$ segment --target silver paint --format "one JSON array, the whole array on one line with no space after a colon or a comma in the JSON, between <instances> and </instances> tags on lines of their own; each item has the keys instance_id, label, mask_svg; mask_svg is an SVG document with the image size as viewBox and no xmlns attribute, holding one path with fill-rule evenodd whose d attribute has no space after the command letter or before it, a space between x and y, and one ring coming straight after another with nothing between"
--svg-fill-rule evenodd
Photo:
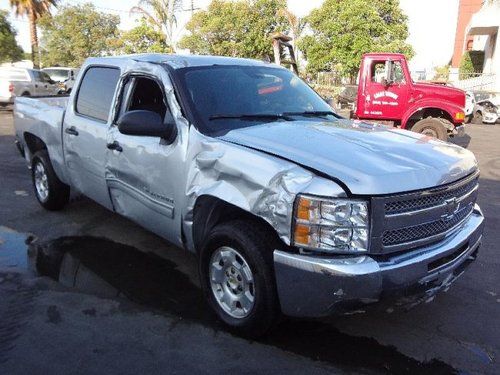
<instances>
[{"instance_id":1,"label":"silver paint","mask_svg":"<svg viewBox=\"0 0 500 375\"><path fill-rule=\"evenodd\" d=\"M175 69L190 66L221 64L266 65L256 61L210 57L192 57L157 55L141 55L128 57L87 59L82 72L90 65L114 66L120 69L121 78L108 121L101 123L74 114L74 102L78 89L73 90L69 99L17 99L14 112L16 137L27 151L25 135L30 133L44 140L55 171L61 180L105 206L137 222L175 244L194 252L193 225L194 208L199 197L210 196L222 200L263 219L271 225L286 245L290 244L294 200L299 193L330 197L342 197L350 193L369 196L423 189L458 180L478 167L474 157L468 150L410 132L345 120L329 123L317 121L277 122L230 131L225 136L213 137L202 134L184 118L167 71L160 63L168 64ZM412 252L407 268L403 263L381 265L369 256L321 258L275 251L276 274L283 311L292 315L315 316L330 310L338 300L374 301L382 287L382 280L398 285L420 276L426 260L445 255L453 250L455 244L482 229L482 216L476 213L469 218L460 232L436 246L424 249L427 253L419 255ZM178 130L177 138L169 145L159 138L130 136L119 133L115 124L118 111L118 101L124 77L131 72L156 76L163 85L167 101ZM123 148L123 152L108 150L105 145L117 141ZM72 125L85 137L67 135L64 130ZM74 87L78 87L84 74L80 74Z\"/></svg>"},{"instance_id":2,"label":"silver paint","mask_svg":"<svg viewBox=\"0 0 500 375\"><path fill-rule=\"evenodd\" d=\"M456 233L436 244L426 246L410 252L394 256L382 261L369 256L345 257L334 256L330 257L317 257L310 255L294 254L279 250L274 251L275 270L277 285L282 311L289 316L314 317L326 316L341 311L340 304L346 302L362 305L379 301L383 292L401 291L413 285L429 285L425 295L429 297L447 286L451 275L477 250L481 242L484 217L477 205L475 211ZM427 270L430 263L453 253L468 243L470 244L460 255L432 271ZM337 293L341 289L343 293Z\"/></svg>"}]
</instances>

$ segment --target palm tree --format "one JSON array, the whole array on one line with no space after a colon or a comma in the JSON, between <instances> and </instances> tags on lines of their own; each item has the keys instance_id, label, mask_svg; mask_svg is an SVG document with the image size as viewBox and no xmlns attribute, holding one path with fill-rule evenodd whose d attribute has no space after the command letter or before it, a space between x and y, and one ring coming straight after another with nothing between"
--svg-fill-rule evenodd
<instances>
[{"instance_id":1,"label":"palm tree","mask_svg":"<svg viewBox=\"0 0 500 375\"><path fill-rule=\"evenodd\" d=\"M301 36L304 29L305 25L304 19L298 17L294 14L287 8L283 8L277 11L277 17L283 17L287 20L288 26L288 30L289 36L293 39L292 42L294 46L295 53L295 57L297 60L298 56L297 40Z\"/></svg>"},{"instance_id":2,"label":"palm tree","mask_svg":"<svg viewBox=\"0 0 500 375\"><path fill-rule=\"evenodd\" d=\"M50 14L50 6L57 6L58 0L10 0L10 6L14 9L16 16L27 16L29 21L30 29L31 49L32 61L37 68L35 57L38 50L38 38L36 24L38 19L45 14Z\"/></svg>"},{"instance_id":3,"label":"palm tree","mask_svg":"<svg viewBox=\"0 0 500 375\"><path fill-rule=\"evenodd\" d=\"M176 44L174 36L174 30L177 25L177 21L176 14L182 6L182 0L139 0L138 5L131 8L130 13L139 13L155 28L163 34L168 45L171 46L174 51L176 51Z\"/></svg>"}]
</instances>

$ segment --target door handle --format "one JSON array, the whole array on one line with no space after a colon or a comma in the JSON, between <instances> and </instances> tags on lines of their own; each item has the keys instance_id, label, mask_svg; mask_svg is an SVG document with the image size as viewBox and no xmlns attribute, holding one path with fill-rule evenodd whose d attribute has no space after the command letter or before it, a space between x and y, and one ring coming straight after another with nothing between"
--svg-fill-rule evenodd
<instances>
[{"instance_id":1,"label":"door handle","mask_svg":"<svg viewBox=\"0 0 500 375\"><path fill-rule=\"evenodd\" d=\"M70 135L78 136L79 134L75 127L73 126L70 127L65 129L65 133L69 134Z\"/></svg>"},{"instance_id":2,"label":"door handle","mask_svg":"<svg viewBox=\"0 0 500 375\"><path fill-rule=\"evenodd\" d=\"M117 141L115 141L112 143L107 144L107 148L110 150L119 151L117 152L122 152L123 150L123 149Z\"/></svg>"}]
</instances>

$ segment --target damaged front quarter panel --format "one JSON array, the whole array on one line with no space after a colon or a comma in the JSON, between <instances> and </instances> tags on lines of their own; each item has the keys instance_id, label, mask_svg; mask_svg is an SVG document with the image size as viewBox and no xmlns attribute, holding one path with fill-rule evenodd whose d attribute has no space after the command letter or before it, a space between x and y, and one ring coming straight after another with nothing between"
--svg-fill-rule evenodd
<instances>
[{"instance_id":1,"label":"damaged front quarter panel","mask_svg":"<svg viewBox=\"0 0 500 375\"><path fill-rule=\"evenodd\" d=\"M334 197L345 196L345 191L333 181L317 176L312 172L286 160L249 148L206 136L198 132L195 128L190 127L190 145L188 154L190 168L187 173L186 201L186 210L183 221L184 232L187 236L187 243L189 250L194 250L192 231L195 204L198 198L206 195L217 198L240 208L254 215L263 219L271 225L285 244L290 245L291 237L291 229L294 201L297 193L306 193Z\"/></svg>"}]
</instances>

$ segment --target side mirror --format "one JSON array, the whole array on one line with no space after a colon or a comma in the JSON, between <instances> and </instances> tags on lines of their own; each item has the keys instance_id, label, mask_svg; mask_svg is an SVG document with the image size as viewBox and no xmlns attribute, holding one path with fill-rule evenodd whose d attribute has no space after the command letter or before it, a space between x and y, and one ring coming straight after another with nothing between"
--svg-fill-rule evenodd
<instances>
[{"instance_id":1,"label":"side mirror","mask_svg":"<svg viewBox=\"0 0 500 375\"><path fill-rule=\"evenodd\" d=\"M124 113L118 120L117 123L119 132L126 135L160 137L165 139L172 142L175 138L177 129L175 123L172 121L168 121L164 123L160 115L156 112L145 110L135 110Z\"/></svg>"}]
</instances>

